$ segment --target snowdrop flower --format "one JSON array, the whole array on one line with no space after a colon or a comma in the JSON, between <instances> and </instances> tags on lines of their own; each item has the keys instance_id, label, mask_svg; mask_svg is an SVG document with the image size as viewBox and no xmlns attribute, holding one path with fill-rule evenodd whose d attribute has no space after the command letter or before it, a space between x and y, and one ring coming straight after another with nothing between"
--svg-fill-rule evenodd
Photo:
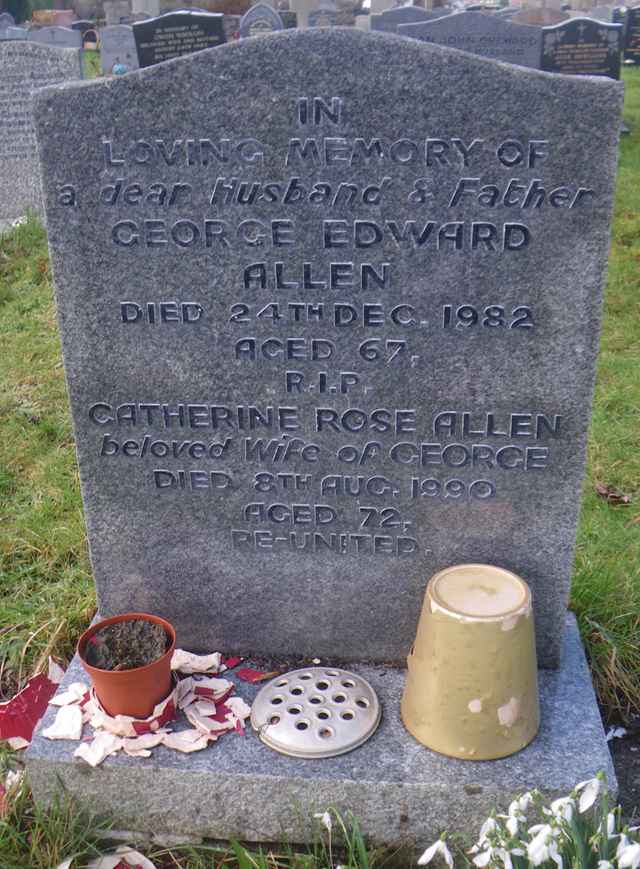
<instances>
[{"instance_id":1,"label":"snowdrop flower","mask_svg":"<svg viewBox=\"0 0 640 869\"><path fill-rule=\"evenodd\" d=\"M616 853L616 859L619 859L623 851L631 844L625 833L621 833Z\"/></svg>"},{"instance_id":2,"label":"snowdrop flower","mask_svg":"<svg viewBox=\"0 0 640 869\"><path fill-rule=\"evenodd\" d=\"M494 848L489 847L482 851L475 856L472 860L473 864L478 867L485 867L491 861L493 854Z\"/></svg>"},{"instance_id":3,"label":"snowdrop flower","mask_svg":"<svg viewBox=\"0 0 640 869\"><path fill-rule=\"evenodd\" d=\"M609 812L607 816L606 822L606 826L607 838L610 839L616 835L615 831L616 823L615 812ZM605 860L600 862L606 862ZM605 867L602 868L605 869Z\"/></svg>"},{"instance_id":4,"label":"snowdrop flower","mask_svg":"<svg viewBox=\"0 0 640 869\"><path fill-rule=\"evenodd\" d=\"M518 834L519 830L519 822L526 820L522 815L519 816L514 814L509 816L506 822L506 827L511 836L514 837Z\"/></svg>"},{"instance_id":5,"label":"snowdrop flower","mask_svg":"<svg viewBox=\"0 0 640 869\"><path fill-rule=\"evenodd\" d=\"M627 845L617 856L619 869L636 869L640 864L640 843L635 842Z\"/></svg>"},{"instance_id":6,"label":"snowdrop flower","mask_svg":"<svg viewBox=\"0 0 640 869\"><path fill-rule=\"evenodd\" d=\"M578 810L581 814L587 811L595 802L601 790L601 780L598 778L591 778L593 779L583 781L576 786L575 792L580 794Z\"/></svg>"},{"instance_id":7,"label":"snowdrop flower","mask_svg":"<svg viewBox=\"0 0 640 869\"><path fill-rule=\"evenodd\" d=\"M318 813L314 814L314 818L319 819L324 827L331 833L332 829L332 822L330 813L327 810L323 813Z\"/></svg>"},{"instance_id":8,"label":"snowdrop flower","mask_svg":"<svg viewBox=\"0 0 640 869\"><path fill-rule=\"evenodd\" d=\"M563 797L552 802L550 807L551 813L556 819L571 822L574 813L575 803L574 799L571 797Z\"/></svg>"},{"instance_id":9,"label":"snowdrop flower","mask_svg":"<svg viewBox=\"0 0 640 869\"><path fill-rule=\"evenodd\" d=\"M454 864L452 855L446 845L444 839L439 839L428 848L426 850L418 860L418 865L423 866L428 864L437 854L441 855L449 867L453 869Z\"/></svg>"},{"instance_id":10,"label":"snowdrop flower","mask_svg":"<svg viewBox=\"0 0 640 869\"><path fill-rule=\"evenodd\" d=\"M530 806L533 800L533 796L531 792L527 792L512 802L509 807L509 815L526 812Z\"/></svg>"},{"instance_id":11,"label":"snowdrop flower","mask_svg":"<svg viewBox=\"0 0 640 869\"><path fill-rule=\"evenodd\" d=\"M554 861L558 865L559 869L562 869L562 858L559 854L555 837L555 830L548 824L543 825L537 825L529 829L529 833L534 834L534 838L528 843L527 850L527 855L533 866L537 866L550 859Z\"/></svg>"},{"instance_id":12,"label":"snowdrop flower","mask_svg":"<svg viewBox=\"0 0 640 869\"><path fill-rule=\"evenodd\" d=\"M493 817L489 817L483 824L480 830L480 833L478 841L478 846L488 841L488 835L496 830L497 826L495 819Z\"/></svg>"},{"instance_id":13,"label":"snowdrop flower","mask_svg":"<svg viewBox=\"0 0 640 869\"><path fill-rule=\"evenodd\" d=\"M606 860L599 860L597 865L597 869L614 869L613 865L610 861Z\"/></svg>"}]
</instances>

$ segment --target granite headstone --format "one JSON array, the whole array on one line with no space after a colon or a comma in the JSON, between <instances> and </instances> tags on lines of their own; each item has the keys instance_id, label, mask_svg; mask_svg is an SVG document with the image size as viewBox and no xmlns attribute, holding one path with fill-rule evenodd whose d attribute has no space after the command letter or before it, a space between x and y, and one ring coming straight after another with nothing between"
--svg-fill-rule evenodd
<instances>
[{"instance_id":1,"label":"granite headstone","mask_svg":"<svg viewBox=\"0 0 640 869\"><path fill-rule=\"evenodd\" d=\"M221 13L175 12L133 24L133 32L137 50L139 66L142 68L154 65L163 61L220 45L226 41L223 21L225 16Z\"/></svg>"},{"instance_id":2,"label":"granite headstone","mask_svg":"<svg viewBox=\"0 0 640 869\"><path fill-rule=\"evenodd\" d=\"M402 36L406 36L450 48L454 48L497 60L539 69L542 35L541 28L519 24L515 24L496 16L478 12L462 12L438 19L417 24L400 25L398 32Z\"/></svg>"},{"instance_id":3,"label":"granite headstone","mask_svg":"<svg viewBox=\"0 0 640 869\"><path fill-rule=\"evenodd\" d=\"M635 65L640 64L640 6L627 8L625 22L624 61Z\"/></svg>"},{"instance_id":4,"label":"granite headstone","mask_svg":"<svg viewBox=\"0 0 640 869\"><path fill-rule=\"evenodd\" d=\"M320 0L319 4L308 13L308 28L334 27L337 23L337 11L336 4L330 0Z\"/></svg>"},{"instance_id":5,"label":"granite headstone","mask_svg":"<svg viewBox=\"0 0 640 869\"><path fill-rule=\"evenodd\" d=\"M259 3L249 9L242 18L239 25L239 37L243 38L261 35L278 31L284 28L282 19L276 10L265 3Z\"/></svg>"},{"instance_id":6,"label":"granite headstone","mask_svg":"<svg viewBox=\"0 0 640 869\"><path fill-rule=\"evenodd\" d=\"M6 12L0 12L0 30L5 30L11 27L16 27L16 22L14 18L10 13Z\"/></svg>"},{"instance_id":7,"label":"granite headstone","mask_svg":"<svg viewBox=\"0 0 640 869\"><path fill-rule=\"evenodd\" d=\"M112 74L115 64L124 65L128 73L139 68L133 30L130 25L111 25L101 29L100 37L101 64L103 73L108 75Z\"/></svg>"},{"instance_id":8,"label":"granite headstone","mask_svg":"<svg viewBox=\"0 0 640 869\"><path fill-rule=\"evenodd\" d=\"M75 80L81 78L81 63L79 50L51 48L29 41L0 41L0 221L15 219L25 214L29 209L42 213L42 204L35 136L32 120L32 90L48 85Z\"/></svg>"},{"instance_id":9,"label":"granite headstone","mask_svg":"<svg viewBox=\"0 0 640 869\"><path fill-rule=\"evenodd\" d=\"M39 44L62 48L82 48L83 41L81 32L69 28L54 26L50 26L30 31L30 40Z\"/></svg>"},{"instance_id":10,"label":"granite headstone","mask_svg":"<svg viewBox=\"0 0 640 869\"><path fill-rule=\"evenodd\" d=\"M447 7L441 7L435 10L429 11L417 6L400 6L385 11L379 14L371 14L371 19L370 30L392 33L397 33L400 25L424 22L441 18L450 14L451 9Z\"/></svg>"},{"instance_id":11,"label":"granite headstone","mask_svg":"<svg viewBox=\"0 0 640 869\"><path fill-rule=\"evenodd\" d=\"M597 20L609 23L613 22L614 8L613 6L597 6L587 12L588 17Z\"/></svg>"},{"instance_id":12,"label":"granite headstone","mask_svg":"<svg viewBox=\"0 0 640 869\"><path fill-rule=\"evenodd\" d=\"M600 75L616 79L620 78L620 72L622 24L610 24L592 19L582 18L574 18L569 21L550 27L542 28L542 53L541 68L545 71L565 74L582 75Z\"/></svg>"},{"instance_id":13,"label":"granite headstone","mask_svg":"<svg viewBox=\"0 0 640 869\"><path fill-rule=\"evenodd\" d=\"M25 40L29 38L29 31L21 27L8 27L8 28L0 30L0 40Z\"/></svg>"},{"instance_id":14,"label":"granite headstone","mask_svg":"<svg viewBox=\"0 0 640 869\"><path fill-rule=\"evenodd\" d=\"M402 661L411 647L426 583L434 571L456 562L490 562L516 571L533 587L540 662L555 667L561 652L581 494L615 178L622 85L605 78L554 76L390 35L333 28L280 33L205 52L131 75L38 94L36 115L52 261L90 547L101 614L137 610L162 613L176 625L179 644L192 648L351 660Z\"/></svg>"}]
</instances>

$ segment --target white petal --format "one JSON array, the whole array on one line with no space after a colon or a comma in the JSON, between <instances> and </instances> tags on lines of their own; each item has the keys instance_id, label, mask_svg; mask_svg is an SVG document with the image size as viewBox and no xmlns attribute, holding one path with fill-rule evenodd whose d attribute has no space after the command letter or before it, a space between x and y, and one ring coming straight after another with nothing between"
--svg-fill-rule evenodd
<instances>
[{"instance_id":1,"label":"white petal","mask_svg":"<svg viewBox=\"0 0 640 869\"><path fill-rule=\"evenodd\" d=\"M595 803L601 788L601 780L597 778L594 778L584 784L580 796L578 808L579 813L584 813Z\"/></svg>"},{"instance_id":2,"label":"white petal","mask_svg":"<svg viewBox=\"0 0 640 869\"><path fill-rule=\"evenodd\" d=\"M515 815L510 817L507 821L506 826L508 831L513 838L518 834L519 828L519 823L518 819Z\"/></svg>"},{"instance_id":3,"label":"white petal","mask_svg":"<svg viewBox=\"0 0 640 869\"><path fill-rule=\"evenodd\" d=\"M439 847L440 839L428 847L421 856L418 861L418 865L423 866L428 864L439 851Z\"/></svg>"},{"instance_id":4,"label":"white petal","mask_svg":"<svg viewBox=\"0 0 640 869\"><path fill-rule=\"evenodd\" d=\"M62 706L58 711L55 719L52 725L42 731L42 735L50 740L63 739L73 740L77 741L81 739L83 722L82 711L78 705Z\"/></svg>"},{"instance_id":5,"label":"white petal","mask_svg":"<svg viewBox=\"0 0 640 869\"><path fill-rule=\"evenodd\" d=\"M72 863L74 858L73 857L64 861L57 866L56 869L70 869Z\"/></svg>"},{"instance_id":6,"label":"white petal","mask_svg":"<svg viewBox=\"0 0 640 869\"><path fill-rule=\"evenodd\" d=\"M626 847L618 857L618 863L619 869L636 869L640 864L640 843L632 843Z\"/></svg>"},{"instance_id":7,"label":"white petal","mask_svg":"<svg viewBox=\"0 0 640 869\"><path fill-rule=\"evenodd\" d=\"M327 810L323 813L318 813L314 814L314 817L320 820L324 827L330 832L332 831L332 821L330 813Z\"/></svg>"},{"instance_id":8,"label":"white petal","mask_svg":"<svg viewBox=\"0 0 640 869\"><path fill-rule=\"evenodd\" d=\"M477 867L485 867L490 861L492 857L493 849L489 847L484 851L475 856L472 861Z\"/></svg>"},{"instance_id":9,"label":"white petal","mask_svg":"<svg viewBox=\"0 0 640 869\"><path fill-rule=\"evenodd\" d=\"M609 812L607 816L607 836L610 840L614 836L615 832L616 823L615 812ZM600 861L603 862L608 862L606 861Z\"/></svg>"},{"instance_id":10,"label":"white petal","mask_svg":"<svg viewBox=\"0 0 640 869\"><path fill-rule=\"evenodd\" d=\"M445 861L450 868L451 869L454 867L453 858L445 842L441 839L440 846L440 852Z\"/></svg>"}]
</instances>

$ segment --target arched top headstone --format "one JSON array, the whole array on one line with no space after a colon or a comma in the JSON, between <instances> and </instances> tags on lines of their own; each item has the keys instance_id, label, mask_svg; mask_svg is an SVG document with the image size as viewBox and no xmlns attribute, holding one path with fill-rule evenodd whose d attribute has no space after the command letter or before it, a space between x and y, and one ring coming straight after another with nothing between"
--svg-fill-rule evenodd
<instances>
[{"instance_id":1,"label":"arched top headstone","mask_svg":"<svg viewBox=\"0 0 640 869\"><path fill-rule=\"evenodd\" d=\"M239 34L241 38L260 35L266 33L276 32L284 28L282 19L275 9L265 3L258 3L247 11L240 21L239 30Z\"/></svg>"},{"instance_id":2,"label":"arched top headstone","mask_svg":"<svg viewBox=\"0 0 640 869\"><path fill-rule=\"evenodd\" d=\"M37 92L35 112L51 253L91 553L101 613L152 610L172 620L185 647L241 653L401 661L412 645L427 578L440 568L462 562L502 564L525 578L533 590L541 664L557 665L562 643L581 491L617 160L622 85L605 78L555 76L392 35L333 28L278 33L199 52L127 76Z\"/></svg>"},{"instance_id":3,"label":"arched top headstone","mask_svg":"<svg viewBox=\"0 0 640 869\"><path fill-rule=\"evenodd\" d=\"M82 48L82 35L80 31L69 28L55 26L51 26L29 31L29 40L44 45L46 45L63 48Z\"/></svg>"}]
</instances>

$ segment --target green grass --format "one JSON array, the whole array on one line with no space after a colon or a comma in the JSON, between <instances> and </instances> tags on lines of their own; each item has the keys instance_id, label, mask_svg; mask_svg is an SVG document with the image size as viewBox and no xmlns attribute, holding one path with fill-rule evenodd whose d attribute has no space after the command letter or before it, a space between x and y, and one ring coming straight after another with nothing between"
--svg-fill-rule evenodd
<instances>
[{"instance_id":1,"label":"green grass","mask_svg":"<svg viewBox=\"0 0 640 869\"><path fill-rule=\"evenodd\" d=\"M605 311L589 449L589 458L579 530L571 606L577 614L590 659L599 699L610 716L626 718L631 712L640 712L640 68L625 69L625 118L632 134L622 138L611 252L605 303ZM613 506L595 492L596 483L604 484L632 497L631 506Z\"/></svg>"}]
</instances>

